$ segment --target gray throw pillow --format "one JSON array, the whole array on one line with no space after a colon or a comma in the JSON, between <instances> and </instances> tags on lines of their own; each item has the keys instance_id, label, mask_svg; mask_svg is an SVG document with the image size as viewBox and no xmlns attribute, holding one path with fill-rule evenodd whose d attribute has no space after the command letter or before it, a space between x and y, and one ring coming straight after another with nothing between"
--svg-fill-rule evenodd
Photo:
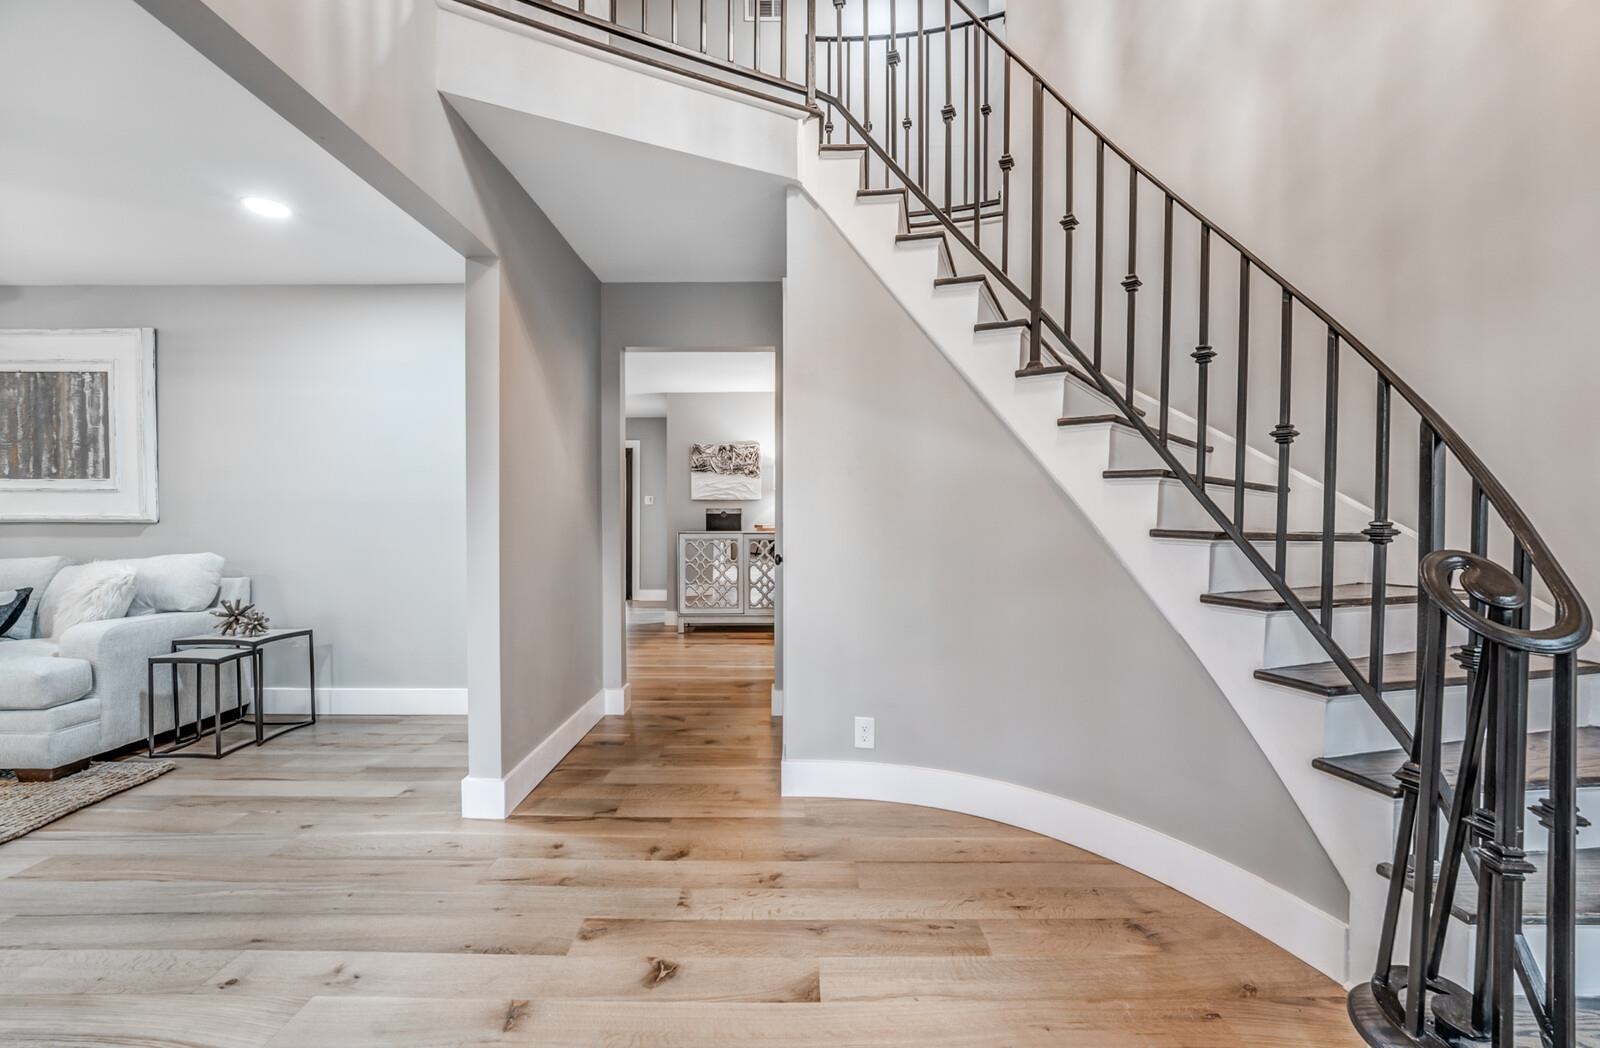
<instances>
[{"instance_id":1,"label":"gray throw pillow","mask_svg":"<svg viewBox=\"0 0 1600 1048\"><path fill-rule=\"evenodd\" d=\"M19 618L8 630L0 631L0 635L14 639L30 639L36 636L36 621L42 596L58 572L69 563L68 558L57 556L25 558L0 558L0 592L8 592L27 587L32 589L34 595Z\"/></svg>"},{"instance_id":2,"label":"gray throw pillow","mask_svg":"<svg viewBox=\"0 0 1600 1048\"><path fill-rule=\"evenodd\" d=\"M32 591L30 587L23 587L8 593L0 593L0 637L4 636L17 622L27 608Z\"/></svg>"}]
</instances>

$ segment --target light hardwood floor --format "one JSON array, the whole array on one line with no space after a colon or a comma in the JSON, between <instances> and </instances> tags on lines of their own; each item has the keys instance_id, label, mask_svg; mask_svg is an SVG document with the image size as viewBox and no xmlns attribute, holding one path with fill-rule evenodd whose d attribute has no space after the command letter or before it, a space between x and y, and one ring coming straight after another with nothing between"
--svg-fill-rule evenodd
<instances>
[{"instance_id":1,"label":"light hardwood floor","mask_svg":"<svg viewBox=\"0 0 1600 1048\"><path fill-rule=\"evenodd\" d=\"M293 1046L594 1045L1240 1046L1355 1046L1339 987L1252 933L1151 880L1061 843L983 820L923 808L778 796L779 735L767 715L772 653L769 633L677 633L655 624L634 627L633 712L601 722L504 824L458 818L466 725L449 717L331 720L215 764L195 762L0 849L0 1044L13 1045Z\"/></svg>"}]
</instances>

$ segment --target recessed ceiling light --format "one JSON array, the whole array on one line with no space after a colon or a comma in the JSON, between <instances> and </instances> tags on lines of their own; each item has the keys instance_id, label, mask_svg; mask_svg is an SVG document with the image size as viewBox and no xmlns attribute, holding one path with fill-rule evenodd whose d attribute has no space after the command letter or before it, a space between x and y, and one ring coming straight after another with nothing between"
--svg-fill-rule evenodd
<instances>
[{"instance_id":1,"label":"recessed ceiling light","mask_svg":"<svg viewBox=\"0 0 1600 1048\"><path fill-rule=\"evenodd\" d=\"M250 196L242 198L240 202L241 206L252 213L264 218L279 220L287 219L292 216L292 210L286 205L278 201L261 197Z\"/></svg>"}]
</instances>

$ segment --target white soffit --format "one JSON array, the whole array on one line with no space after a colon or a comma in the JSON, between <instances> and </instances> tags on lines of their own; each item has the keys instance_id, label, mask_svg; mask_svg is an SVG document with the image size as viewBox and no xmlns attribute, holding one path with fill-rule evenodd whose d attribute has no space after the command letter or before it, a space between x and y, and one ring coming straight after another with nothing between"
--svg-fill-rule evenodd
<instances>
[{"instance_id":1,"label":"white soffit","mask_svg":"<svg viewBox=\"0 0 1600 1048\"><path fill-rule=\"evenodd\" d=\"M779 280L785 273L784 202L788 179L466 98L451 96L450 103L538 204L597 277L604 282L746 282Z\"/></svg>"},{"instance_id":2,"label":"white soffit","mask_svg":"<svg viewBox=\"0 0 1600 1048\"><path fill-rule=\"evenodd\" d=\"M775 354L770 351L671 351L636 349L624 353L624 388L629 399L676 393L775 392Z\"/></svg>"},{"instance_id":3,"label":"white soffit","mask_svg":"<svg viewBox=\"0 0 1600 1048\"><path fill-rule=\"evenodd\" d=\"M464 272L462 258L130 0L2 0L0 18L0 284L195 284L460 283ZM286 220L263 219L239 206L249 195L283 202L294 214Z\"/></svg>"}]
</instances>

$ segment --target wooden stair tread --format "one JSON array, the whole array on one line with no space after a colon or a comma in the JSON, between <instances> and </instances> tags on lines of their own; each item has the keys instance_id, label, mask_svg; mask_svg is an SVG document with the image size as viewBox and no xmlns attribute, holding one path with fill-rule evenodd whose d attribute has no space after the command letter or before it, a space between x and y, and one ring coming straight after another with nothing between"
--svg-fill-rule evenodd
<instances>
[{"instance_id":1,"label":"wooden stair tread","mask_svg":"<svg viewBox=\"0 0 1600 1048\"><path fill-rule=\"evenodd\" d=\"M1257 679L1329 697L1357 694L1355 688L1332 661L1258 670L1254 674ZM1383 691L1413 690L1417 684L1416 652L1385 654L1383 664ZM1453 657L1445 659L1446 686L1465 685L1467 678L1466 671ZM1554 669L1548 657L1532 656L1529 662L1529 679L1549 678ZM1600 674L1600 663L1579 660L1577 670L1580 675ZM1370 678L1370 659L1364 656L1351 659L1363 678Z\"/></svg>"},{"instance_id":2,"label":"wooden stair tread","mask_svg":"<svg viewBox=\"0 0 1600 1048\"><path fill-rule=\"evenodd\" d=\"M1576 857L1577 879L1576 924L1600 924L1600 849L1578 849ZM1548 882L1546 871L1547 853L1532 853L1527 858L1538 871L1528 875L1523 884L1523 915L1525 923L1543 924L1547 915L1547 894ZM1469 925L1477 922L1478 887L1470 873L1464 869L1458 881L1452 905L1452 915ZM1382 862L1377 867L1378 874L1387 880L1392 876L1393 862ZM1415 867L1409 865L1405 874L1407 891L1413 890Z\"/></svg>"},{"instance_id":3,"label":"wooden stair tread","mask_svg":"<svg viewBox=\"0 0 1600 1048\"><path fill-rule=\"evenodd\" d=\"M827 143L820 146L820 152L842 152L853 151L866 152L867 146L863 143Z\"/></svg>"},{"instance_id":4,"label":"wooden stair tread","mask_svg":"<svg viewBox=\"0 0 1600 1048\"><path fill-rule=\"evenodd\" d=\"M1406 760L1406 754L1399 749L1313 759L1313 767L1389 796L1399 796L1399 785L1393 776ZM1600 786L1600 727L1587 726L1578 728L1578 786L1583 787ZM1526 783L1530 790L1549 786L1548 760L1550 732L1528 732ZM1453 783L1462 750L1461 742L1443 744L1442 757L1446 778Z\"/></svg>"},{"instance_id":5,"label":"wooden stair tread","mask_svg":"<svg viewBox=\"0 0 1600 1048\"><path fill-rule=\"evenodd\" d=\"M1103 477L1107 479L1178 479L1178 474L1170 469L1158 468L1138 468L1136 469L1108 469L1103 472ZM1234 478L1207 476L1204 481L1207 486L1235 487L1239 483ZM1263 482L1244 481L1244 487L1249 490L1273 493L1277 490L1275 485Z\"/></svg>"},{"instance_id":6,"label":"wooden stair tread","mask_svg":"<svg viewBox=\"0 0 1600 1048\"><path fill-rule=\"evenodd\" d=\"M858 189L857 198L888 197L898 197L905 198L907 194L906 188L870 188L866 189Z\"/></svg>"},{"instance_id":7,"label":"wooden stair tread","mask_svg":"<svg viewBox=\"0 0 1600 1048\"><path fill-rule=\"evenodd\" d=\"M1230 540L1229 536L1221 530L1154 528L1149 533L1155 538L1216 542ZM1303 543L1310 542L1321 543L1324 538L1323 533L1292 531L1286 533L1286 542ZM1243 532L1246 542L1273 542L1276 538L1275 531L1247 530ZM1333 542L1366 542L1369 538L1358 532L1333 534Z\"/></svg>"},{"instance_id":8,"label":"wooden stair tread","mask_svg":"<svg viewBox=\"0 0 1600 1048\"><path fill-rule=\"evenodd\" d=\"M1099 388L1095 381L1074 364L1064 362L1055 364L1042 364L1037 368L1030 369L1025 367L1016 369L1015 377L1019 379L1041 377L1070 377L1094 392L1099 392ZM1142 417L1147 416L1147 412L1141 408L1135 407L1134 410Z\"/></svg>"},{"instance_id":9,"label":"wooden stair tread","mask_svg":"<svg viewBox=\"0 0 1600 1048\"><path fill-rule=\"evenodd\" d=\"M1065 417L1058 418L1058 426L1065 427L1082 425L1109 424L1119 425L1137 431L1131 422L1119 414L1107 414ZM1191 448L1196 448L1195 440L1175 434L1168 434L1167 442ZM1207 445L1206 452L1214 451L1214 447Z\"/></svg>"},{"instance_id":10,"label":"wooden stair tread","mask_svg":"<svg viewBox=\"0 0 1600 1048\"><path fill-rule=\"evenodd\" d=\"M1288 611L1288 604L1274 589L1259 589L1205 593L1200 596L1201 603L1260 611ZM1366 583L1337 584L1333 588L1333 603L1335 607L1351 607L1370 606L1374 603L1371 585ZM1391 585L1386 587L1384 602L1386 606L1414 604L1418 598L1418 587ZM1308 607L1317 607L1321 605L1322 589L1318 586L1292 587L1292 592Z\"/></svg>"}]
</instances>

